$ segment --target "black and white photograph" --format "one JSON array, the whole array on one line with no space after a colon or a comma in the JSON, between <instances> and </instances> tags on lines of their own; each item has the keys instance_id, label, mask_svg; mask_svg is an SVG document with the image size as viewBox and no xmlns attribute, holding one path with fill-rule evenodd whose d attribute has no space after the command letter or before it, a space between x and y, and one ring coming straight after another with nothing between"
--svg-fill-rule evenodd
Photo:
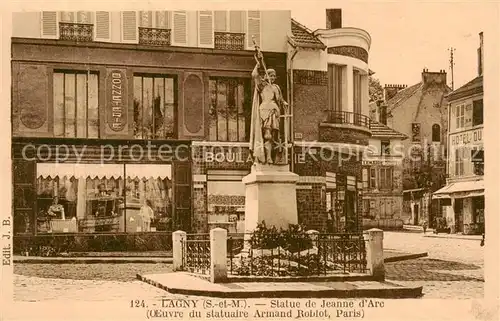
<instances>
[{"instance_id":1,"label":"black and white photograph","mask_svg":"<svg viewBox=\"0 0 500 321\"><path fill-rule=\"evenodd\" d=\"M2 154L4 208L0 217L2 295L2 320L145 319L235 320L258 319L325 319L498 320L498 202L495 122L498 118L498 2L423 2L411 1L373 2L192 2L183 4L165 1L100 3L12 1L2 14L3 101L2 134L7 149Z\"/></svg>"}]
</instances>

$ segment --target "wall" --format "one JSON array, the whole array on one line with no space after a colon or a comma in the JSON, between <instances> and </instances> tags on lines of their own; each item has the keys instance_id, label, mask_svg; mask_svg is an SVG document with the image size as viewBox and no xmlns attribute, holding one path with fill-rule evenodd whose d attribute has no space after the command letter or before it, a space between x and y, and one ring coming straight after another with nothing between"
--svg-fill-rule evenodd
<instances>
[{"instance_id":1,"label":"wall","mask_svg":"<svg viewBox=\"0 0 500 321\"><path fill-rule=\"evenodd\" d=\"M111 44L62 44L57 40L14 39L12 47L12 109L13 135L20 136L51 137L53 133L52 74L54 69L86 70L90 64L91 70L99 73L99 106L101 138L133 138L133 76L135 72L173 75L177 80L178 114L177 139L201 139L208 138L208 121L200 122L198 116L203 114L204 120L208 119L208 81L210 76L243 77L250 79L250 73L255 63L252 52L244 52L236 54L225 51L215 51L208 49L194 49L150 48L138 51L137 45ZM111 70L120 69L125 80L122 94L127 126L120 132L110 132L105 125L105 116L111 107L110 94ZM286 98L286 54L266 53L266 61L276 69L279 78L278 82ZM195 80L199 87L193 94L186 90L194 88L191 80ZM81 56L87 58L83 62Z\"/></svg>"},{"instance_id":2,"label":"wall","mask_svg":"<svg viewBox=\"0 0 500 321\"><path fill-rule=\"evenodd\" d=\"M315 70L322 71L326 72L328 67L327 59L327 55L326 51L320 50L312 50L300 49L295 56L293 60L293 68L299 70Z\"/></svg>"}]
</instances>

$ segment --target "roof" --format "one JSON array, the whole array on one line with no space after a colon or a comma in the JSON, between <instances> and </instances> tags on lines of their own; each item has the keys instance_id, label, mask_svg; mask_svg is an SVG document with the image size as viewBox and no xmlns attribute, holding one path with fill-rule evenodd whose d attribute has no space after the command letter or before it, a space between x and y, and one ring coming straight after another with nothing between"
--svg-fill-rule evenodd
<instances>
[{"instance_id":1,"label":"roof","mask_svg":"<svg viewBox=\"0 0 500 321\"><path fill-rule=\"evenodd\" d=\"M303 25L296 21L297 20L292 19L291 22L292 37L291 38L295 45L301 47L314 48L323 49L323 51L326 47L318 38L318 37L314 35L312 31Z\"/></svg>"},{"instance_id":2,"label":"roof","mask_svg":"<svg viewBox=\"0 0 500 321\"><path fill-rule=\"evenodd\" d=\"M483 89L483 76L478 76L464 85L453 91L447 95L448 100L453 100L472 95L479 93L482 93Z\"/></svg>"},{"instance_id":3,"label":"roof","mask_svg":"<svg viewBox=\"0 0 500 321\"><path fill-rule=\"evenodd\" d=\"M403 139L403 140L408 138L408 136L393 129L388 126L376 121L372 120L370 126L370 130L372 134L371 138L398 138Z\"/></svg>"},{"instance_id":4,"label":"roof","mask_svg":"<svg viewBox=\"0 0 500 321\"><path fill-rule=\"evenodd\" d=\"M388 111L391 111L403 103L419 91L421 91L422 87L422 82L420 82L412 86L408 87L407 87L397 92L392 98L387 101L388 109Z\"/></svg>"}]
</instances>

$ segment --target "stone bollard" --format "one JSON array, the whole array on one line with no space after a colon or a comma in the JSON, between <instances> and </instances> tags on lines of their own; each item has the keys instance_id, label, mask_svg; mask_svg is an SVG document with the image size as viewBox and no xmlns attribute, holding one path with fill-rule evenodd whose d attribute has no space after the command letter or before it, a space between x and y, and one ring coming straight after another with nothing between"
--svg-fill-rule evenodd
<instances>
[{"instance_id":1,"label":"stone bollard","mask_svg":"<svg viewBox=\"0 0 500 321\"><path fill-rule=\"evenodd\" d=\"M182 271L183 269L183 250L184 242L186 239L186 232L178 230L172 233L172 244L173 266L173 271Z\"/></svg>"},{"instance_id":2,"label":"stone bollard","mask_svg":"<svg viewBox=\"0 0 500 321\"><path fill-rule=\"evenodd\" d=\"M366 248L366 252L367 268L369 272L374 278L374 279L382 282L385 278L384 260L383 249L383 230L373 228L368 230L363 233Z\"/></svg>"},{"instance_id":3,"label":"stone bollard","mask_svg":"<svg viewBox=\"0 0 500 321\"><path fill-rule=\"evenodd\" d=\"M210 281L213 283L221 283L227 281L227 230L220 228L215 228L210 231Z\"/></svg>"}]
</instances>

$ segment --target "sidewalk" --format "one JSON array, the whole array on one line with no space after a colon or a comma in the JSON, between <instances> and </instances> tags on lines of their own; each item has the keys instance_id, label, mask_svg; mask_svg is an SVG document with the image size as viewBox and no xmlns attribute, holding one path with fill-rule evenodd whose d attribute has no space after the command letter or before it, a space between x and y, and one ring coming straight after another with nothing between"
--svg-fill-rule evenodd
<instances>
[{"instance_id":1,"label":"sidewalk","mask_svg":"<svg viewBox=\"0 0 500 321\"><path fill-rule=\"evenodd\" d=\"M435 238L436 238L457 239L481 241L482 237L482 235L472 235L452 234L435 234L432 232L426 232L424 236L424 237Z\"/></svg>"}]
</instances>

